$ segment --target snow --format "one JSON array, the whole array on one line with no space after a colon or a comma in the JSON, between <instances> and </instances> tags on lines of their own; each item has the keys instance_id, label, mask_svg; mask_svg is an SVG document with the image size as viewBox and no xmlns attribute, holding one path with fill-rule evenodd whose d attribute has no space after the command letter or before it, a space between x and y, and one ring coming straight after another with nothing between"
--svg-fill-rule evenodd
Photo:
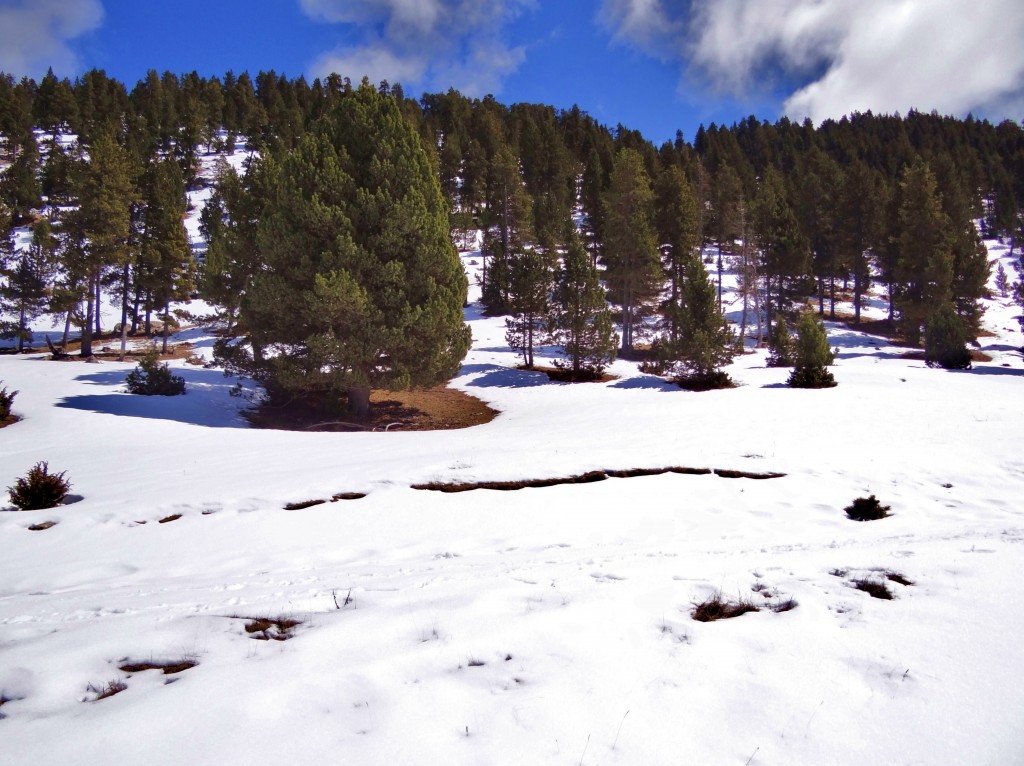
<instances>
[{"instance_id":1,"label":"snow","mask_svg":"<svg viewBox=\"0 0 1024 766\"><path fill-rule=\"evenodd\" d=\"M492 423L452 432L301 433L252 430L239 413L249 402L220 371L172 362L189 386L184 398L134 397L123 391L128 364L53 363L42 355L0 356L0 381L20 392L13 407L22 420L0 431L0 475L10 483L40 459L68 473L75 502L47 511L0 513L0 680L3 763L44 764L147 763L700 764L1024 764L1024 656L1019 649L1024 596L1016 580L1024 541L1024 420L1019 403L1024 366L1016 307L1002 297L989 302L982 348L994 358L965 372L932 371L886 340L828 322L838 388L820 391L789 390L786 370L766 368L764 350L741 356L729 369L738 389L689 394L618 360L607 383L564 385L522 370L504 341L503 320L466 308L475 343L453 385L501 411ZM771 481L671 474L506 492L435 493L411 489L414 483L563 477L594 469L706 467L787 474ZM798 607L703 624L690 619L692 606L712 594L768 603L754 587ZM288 641L253 640L243 618L281 616L302 621ZM841 510L855 498L873 493L894 511L886 520L855 524ZM199 664L176 675L118 670L125 661L186 659ZM896 572L915 584L888 583L896 599L881 601L853 588L855 578L882 579ZM283 505L348 491L367 495L288 512ZM178 335L211 359L213 336L199 326ZM102 701L90 690L118 680L128 689ZM462 253L468 272L479 268L479 252ZM999 243L989 242L991 256L1010 262ZM46 520L59 523L43 532L27 529Z\"/></svg>"}]
</instances>

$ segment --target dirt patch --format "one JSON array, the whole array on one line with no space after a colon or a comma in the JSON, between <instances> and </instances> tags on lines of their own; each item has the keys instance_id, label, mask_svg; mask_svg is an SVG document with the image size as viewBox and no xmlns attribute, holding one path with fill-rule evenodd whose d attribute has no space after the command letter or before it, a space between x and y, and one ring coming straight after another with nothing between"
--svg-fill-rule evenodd
<instances>
[{"instance_id":1,"label":"dirt patch","mask_svg":"<svg viewBox=\"0 0 1024 766\"><path fill-rule=\"evenodd\" d=\"M157 661L125 662L118 667L121 671L127 673L134 673L149 670L161 670L164 675L172 675L194 667L198 664L196 661L188 659L180 659L182 660L161 662Z\"/></svg>"},{"instance_id":2,"label":"dirt patch","mask_svg":"<svg viewBox=\"0 0 1024 766\"><path fill-rule=\"evenodd\" d=\"M565 477L525 480L458 483L433 482L424 484L411 485L413 489L452 493L483 489L506 491L528 488L539 488L570 484L585 484L604 480L608 478L629 478L659 475L669 473L689 475L708 475L713 473L723 478L745 478L759 480L785 477L784 473L764 473L740 471L728 469L695 468L680 466L673 467L596 470L573 476Z\"/></svg>"},{"instance_id":3,"label":"dirt patch","mask_svg":"<svg viewBox=\"0 0 1024 766\"><path fill-rule=\"evenodd\" d=\"M374 390L370 397L370 415L365 418L355 418L349 415L325 416L331 409L324 400L313 397L293 400L283 405L264 404L244 414L253 427L279 430L344 432L349 431L417 431L462 429L490 422L499 413L477 398L458 390L442 385L431 388L395 392Z\"/></svg>"},{"instance_id":4,"label":"dirt patch","mask_svg":"<svg viewBox=\"0 0 1024 766\"><path fill-rule=\"evenodd\" d=\"M182 517L182 514L173 514L166 517L160 519L157 523L163 524L178 520Z\"/></svg>"},{"instance_id":5,"label":"dirt patch","mask_svg":"<svg viewBox=\"0 0 1024 766\"><path fill-rule=\"evenodd\" d=\"M11 414L4 418L0 419L0 429L13 424L20 421L21 419L19 416Z\"/></svg>"},{"instance_id":6,"label":"dirt patch","mask_svg":"<svg viewBox=\"0 0 1024 766\"><path fill-rule=\"evenodd\" d=\"M36 524L30 525L27 529L31 531L42 531L54 527L58 522L50 520L50 521L43 522Z\"/></svg>"}]
</instances>

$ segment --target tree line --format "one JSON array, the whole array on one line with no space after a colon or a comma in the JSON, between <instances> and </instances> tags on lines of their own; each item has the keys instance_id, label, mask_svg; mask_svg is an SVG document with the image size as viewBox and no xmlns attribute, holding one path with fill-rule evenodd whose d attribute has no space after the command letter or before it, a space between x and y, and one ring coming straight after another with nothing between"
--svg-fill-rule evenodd
<instances>
[{"instance_id":1,"label":"tree line","mask_svg":"<svg viewBox=\"0 0 1024 766\"><path fill-rule=\"evenodd\" d=\"M509 340L531 365L533 344L543 338L580 350L566 362L577 372L597 369L617 352L631 355L642 344L652 366L709 383L749 334L767 342L811 300L822 316L836 317L836 303L848 296L856 325L870 286L885 285L890 329L917 344L940 315L972 339L979 329L989 267L979 234L1005 237L1013 255L1021 240L1024 193L1024 136L1019 125L911 112L905 116L856 114L821 124L746 119L730 126L703 126L689 143L682 135L657 147L633 129L603 126L580 109L466 98L454 90L413 99L386 81L374 89L418 138L447 210L447 226L455 242L466 244L481 230L482 294L487 312L509 315ZM6 169L0 182L4 230L31 222L33 247L17 256L5 245L4 307L22 330L34 311L49 310L82 327L85 354L104 294L120 301L124 334L147 327L175 299L196 290L223 307L232 331L250 333L243 305L266 261L265 219L280 211L282 168L365 88L335 74L313 82L269 72L211 77L151 72L131 89L95 69L72 82L49 73L40 82L0 75L0 132ZM209 245L204 269L196 270L181 223L188 189L200 187L199 159L203 152L231 150L241 138L255 158L243 173L222 169L202 218ZM723 321L722 276L728 266L736 273L740 306L736 330ZM614 336L609 308L614 306L619 336ZM296 168L292 181L300 185L309 179ZM73 146L60 138L69 133L79 137Z\"/></svg>"}]
</instances>

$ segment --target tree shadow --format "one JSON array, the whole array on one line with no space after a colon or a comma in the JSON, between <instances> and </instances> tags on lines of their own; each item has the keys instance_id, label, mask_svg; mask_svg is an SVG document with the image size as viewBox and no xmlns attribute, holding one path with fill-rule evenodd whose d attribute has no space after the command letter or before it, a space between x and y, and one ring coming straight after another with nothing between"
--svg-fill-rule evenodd
<instances>
[{"instance_id":1,"label":"tree shadow","mask_svg":"<svg viewBox=\"0 0 1024 766\"><path fill-rule=\"evenodd\" d=\"M229 395L238 379L224 377L223 372L201 369L175 368L173 372L186 380L186 393L178 397L130 395L125 391L69 396L57 402L56 407L117 416L171 421L214 428L250 428L248 423L241 414L247 401ZM99 371L78 376L76 380L93 385L111 387L124 382L126 371Z\"/></svg>"},{"instance_id":2,"label":"tree shadow","mask_svg":"<svg viewBox=\"0 0 1024 766\"><path fill-rule=\"evenodd\" d=\"M478 373L483 373L464 385L471 387L488 388L523 388L536 387L549 384L558 385L553 383L545 373L537 371L523 370L492 365L477 364L479 365L464 365L460 372L460 376Z\"/></svg>"},{"instance_id":3,"label":"tree shadow","mask_svg":"<svg viewBox=\"0 0 1024 766\"><path fill-rule=\"evenodd\" d=\"M669 382L661 378L654 376L645 376L641 375L622 379L617 381L609 386L611 388L634 390L656 390L666 392L678 391L682 390L677 384Z\"/></svg>"}]
</instances>

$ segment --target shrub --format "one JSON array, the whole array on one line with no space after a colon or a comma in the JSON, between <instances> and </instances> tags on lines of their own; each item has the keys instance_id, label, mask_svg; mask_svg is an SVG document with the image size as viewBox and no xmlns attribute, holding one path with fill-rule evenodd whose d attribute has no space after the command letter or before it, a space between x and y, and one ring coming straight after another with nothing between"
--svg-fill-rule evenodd
<instances>
[{"instance_id":1,"label":"shrub","mask_svg":"<svg viewBox=\"0 0 1024 766\"><path fill-rule=\"evenodd\" d=\"M156 350L151 350L140 361L137 367L128 374L126 381L129 392L134 394L147 395L175 396L185 393L185 382L183 377L172 375L167 363L160 364Z\"/></svg>"},{"instance_id":2,"label":"shrub","mask_svg":"<svg viewBox=\"0 0 1024 766\"><path fill-rule=\"evenodd\" d=\"M775 316L774 332L768 343L769 352L767 363L767 367L788 367L793 366L795 357L795 343L790 333L785 319L780 313Z\"/></svg>"},{"instance_id":3,"label":"shrub","mask_svg":"<svg viewBox=\"0 0 1024 766\"><path fill-rule=\"evenodd\" d=\"M836 386L836 381L827 367L834 361L834 355L828 343L824 328L821 322L808 312L803 315L799 322L795 347L794 369L787 382L790 387L805 388L824 388Z\"/></svg>"},{"instance_id":4,"label":"shrub","mask_svg":"<svg viewBox=\"0 0 1024 766\"><path fill-rule=\"evenodd\" d=\"M967 345L967 333L963 320L948 306L934 313L926 326L925 345L925 362L930 367L941 367L947 369L967 369L971 367L971 357Z\"/></svg>"},{"instance_id":5,"label":"shrub","mask_svg":"<svg viewBox=\"0 0 1024 766\"><path fill-rule=\"evenodd\" d=\"M856 521L865 521L882 519L889 516L890 506L883 506L873 494L866 498L858 498L854 500L852 504L844 509L849 518Z\"/></svg>"},{"instance_id":6,"label":"shrub","mask_svg":"<svg viewBox=\"0 0 1024 766\"><path fill-rule=\"evenodd\" d=\"M40 462L30 469L26 477L18 478L13 487L8 487L12 504L21 510L40 510L58 506L66 497L71 487L70 483L65 478L65 472L54 474L49 473L47 462Z\"/></svg>"},{"instance_id":7,"label":"shrub","mask_svg":"<svg viewBox=\"0 0 1024 766\"><path fill-rule=\"evenodd\" d=\"M683 389L696 392L730 388L735 387L735 383L727 373L721 370L712 370L707 372L684 375L677 379L677 384Z\"/></svg>"},{"instance_id":8,"label":"shrub","mask_svg":"<svg viewBox=\"0 0 1024 766\"><path fill-rule=\"evenodd\" d=\"M14 399L18 392L19 391L8 392L6 388L0 388L0 421L6 420L11 414L11 407Z\"/></svg>"}]
</instances>

